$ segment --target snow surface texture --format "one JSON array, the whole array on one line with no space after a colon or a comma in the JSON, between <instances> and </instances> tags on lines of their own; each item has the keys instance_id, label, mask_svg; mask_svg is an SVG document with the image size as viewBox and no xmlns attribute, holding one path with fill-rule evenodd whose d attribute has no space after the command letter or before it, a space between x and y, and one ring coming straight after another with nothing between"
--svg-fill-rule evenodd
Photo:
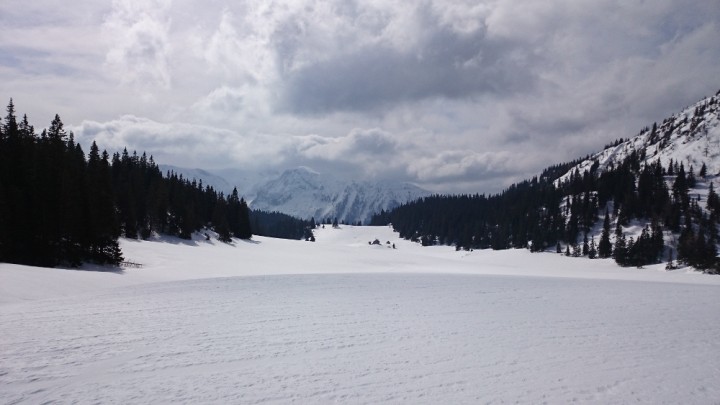
<instances>
[{"instance_id":1,"label":"snow surface texture","mask_svg":"<svg viewBox=\"0 0 720 405\"><path fill-rule=\"evenodd\" d=\"M457 252L448 247L424 248L398 238L388 227L328 227L317 231L318 243L265 239L228 245L212 241L165 239L149 242L121 241L127 259L144 265L117 273L47 269L0 264L0 403L209 403L564 403L573 401L596 403L716 403L720 397L720 277L684 271L664 272L659 265L640 269L620 269L610 260L580 260L553 254L531 254L526 250ZM377 237L382 246L367 245Z\"/></svg>"},{"instance_id":2,"label":"snow surface texture","mask_svg":"<svg viewBox=\"0 0 720 405\"><path fill-rule=\"evenodd\" d=\"M269 181L257 187L257 193L251 204L252 209L267 211L277 211L305 219L314 217L316 221L338 218L338 220L353 223L360 221L367 223L372 215L383 210L390 210L403 203L429 195L429 192L409 183L355 181L349 182L338 180L327 174L321 174L304 167L286 171L277 178Z\"/></svg>"}]
</instances>

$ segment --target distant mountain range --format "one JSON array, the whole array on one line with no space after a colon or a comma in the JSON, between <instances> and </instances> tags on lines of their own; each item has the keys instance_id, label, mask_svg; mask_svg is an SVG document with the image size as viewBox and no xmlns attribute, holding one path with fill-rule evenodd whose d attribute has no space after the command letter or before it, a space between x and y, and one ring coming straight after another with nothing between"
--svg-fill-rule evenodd
<instances>
[{"instance_id":1,"label":"distant mountain range","mask_svg":"<svg viewBox=\"0 0 720 405\"><path fill-rule=\"evenodd\" d=\"M306 166L287 170L278 175L248 176L255 179L255 184L245 180L243 185L237 185L241 195L248 200L252 209L271 212L276 211L304 219L314 218L318 222L328 219L347 223L368 222L372 215L383 210L390 210L406 202L430 195L430 192L410 183L383 181L376 182L368 181L347 181L338 179L333 176L316 172ZM202 180L203 184L228 194L236 186L223 176L201 169L191 169L168 165L160 165L163 174L172 171L188 179Z\"/></svg>"},{"instance_id":2,"label":"distant mountain range","mask_svg":"<svg viewBox=\"0 0 720 405\"><path fill-rule=\"evenodd\" d=\"M287 170L278 177L256 186L257 193L251 204L251 208L267 211L278 211L305 219L313 217L318 221L328 219L355 223L359 221L367 223L372 215L381 211L393 209L401 204L430 194L430 192L408 183L357 181L341 181L329 175L321 174L304 167Z\"/></svg>"}]
</instances>

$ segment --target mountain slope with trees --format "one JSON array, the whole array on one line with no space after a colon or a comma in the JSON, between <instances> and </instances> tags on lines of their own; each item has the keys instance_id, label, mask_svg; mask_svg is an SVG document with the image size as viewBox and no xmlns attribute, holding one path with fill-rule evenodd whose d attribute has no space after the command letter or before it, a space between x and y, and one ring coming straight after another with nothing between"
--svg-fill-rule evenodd
<instances>
[{"instance_id":1,"label":"mountain slope with trees","mask_svg":"<svg viewBox=\"0 0 720 405\"><path fill-rule=\"evenodd\" d=\"M124 260L118 244L119 237L148 239L153 234L174 235L188 240L194 232L213 230L221 241L228 242L233 238L248 239L253 235L248 205L235 189L228 195L171 171L163 175L151 156L124 151L111 156L93 143L87 156L80 145L75 142L72 132L66 132L60 118L57 114L48 128L37 134L25 115L18 121L12 99L7 108L7 115L0 123L0 262L52 267L60 265L78 266L84 262L117 265ZM252 219L262 235L301 239L309 222L275 214L258 213Z\"/></svg>"},{"instance_id":2,"label":"mountain slope with trees","mask_svg":"<svg viewBox=\"0 0 720 405\"><path fill-rule=\"evenodd\" d=\"M454 245L459 249L491 248L495 249L528 248L533 251L554 251L574 256L612 257L622 266L636 266L667 261L670 269L677 261L710 272L718 272L717 246L720 203L714 185L720 174L720 91L660 123L644 129L637 136L627 140L619 139L597 154L546 169L539 177L513 185L497 195L430 196L408 203L388 212L382 210L371 222L376 225L391 223L401 236L427 245L438 244Z\"/></svg>"}]
</instances>

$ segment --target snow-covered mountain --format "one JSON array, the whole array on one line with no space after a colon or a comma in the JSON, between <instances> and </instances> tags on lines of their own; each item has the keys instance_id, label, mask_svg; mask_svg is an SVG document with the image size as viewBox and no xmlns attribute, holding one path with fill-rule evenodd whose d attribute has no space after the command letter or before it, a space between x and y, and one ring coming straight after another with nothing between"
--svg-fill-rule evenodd
<instances>
[{"instance_id":1,"label":"snow-covered mountain","mask_svg":"<svg viewBox=\"0 0 720 405\"><path fill-rule=\"evenodd\" d=\"M300 167L295 169L287 170L278 177L256 187L257 193L255 199L250 203L253 209L268 211L277 211L307 219L313 217L318 221L329 218L352 223L359 221L367 222L374 213L391 209L405 202L429 195L429 192L409 183L354 181L346 182L327 175L318 173L306 167Z\"/></svg>"},{"instance_id":2,"label":"snow-covered mountain","mask_svg":"<svg viewBox=\"0 0 720 405\"><path fill-rule=\"evenodd\" d=\"M653 163L660 161L664 168L672 161L682 163L688 171L692 167L696 174L705 163L708 175L713 176L720 175L720 90L715 95L706 98L688 107L681 112L666 119L661 123L644 129L636 136L619 143L589 157L573 167L556 180L556 184L567 180L575 170L581 173L598 164L598 173L603 172L606 168L618 165L634 152L639 154L643 163Z\"/></svg>"},{"instance_id":3,"label":"snow-covered mountain","mask_svg":"<svg viewBox=\"0 0 720 405\"><path fill-rule=\"evenodd\" d=\"M278 175L267 173L248 173L245 178L237 180L238 174L231 171L219 174L200 169L192 169L169 165L159 165L163 174L172 171L188 179L202 180L203 184L228 194L236 186L242 196L251 203L251 208L271 212L275 211L306 219L313 217L318 221L329 218L352 223L359 221L367 222L372 215L383 210L389 210L401 204L430 194L431 193L412 184L386 181L375 182L365 181L344 181L329 175L318 173L306 167L301 167L287 170ZM236 181L227 181L227 174L232 174Z\"/></svg>"},{"instance_id":4,"label":"snow-covered mountain","mask_svg":"<svg viewBox=\"0 0 720 405\"><path fill-rule=\"evenodd\" d=\"M195 169L179 167L177 166L160 164L159 168L165 177L168 171L172 171L178 175L182 175L184 179L202 181L203 185L212 187L219 192L221 191L226 194L230 193L234 187L234 185L230 184L226 179L222 177L202 169Z\"/></svg>"}]
</instances>

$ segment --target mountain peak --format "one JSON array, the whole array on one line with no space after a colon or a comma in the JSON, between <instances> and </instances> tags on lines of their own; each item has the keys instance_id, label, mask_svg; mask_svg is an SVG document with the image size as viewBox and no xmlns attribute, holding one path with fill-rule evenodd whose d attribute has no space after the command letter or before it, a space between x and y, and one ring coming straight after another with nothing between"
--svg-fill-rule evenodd
<instances>
[{"instance_id":1,"label":"mountain peak","mask_svg":"<svg viewBox=\"0 0 720 405\"><path fill-rule=\"evenodd\" d=\"M320 173L307 166L298 166L298 167L291 169L286 170L284 173L304 173L314 175L320 175Z\"/></svg>"},{"instance_id":2,"label":"mountain peak","mask_svg":"<svg viewBox=\"0 0 720 405\"><path fill-rule=\"evenodd\" d=\"M321 174L303 166L287 170L279 177L258 186L256 198L250 203L253 209L267 211L276 211L306 219L313 217L317 220L331 218L348 223L367 222L372 215L382 210L389 210L405 202L429 195L429 192L409 183L357 181L343 181L326 174Z\"/></svg>"}]
</instances>

